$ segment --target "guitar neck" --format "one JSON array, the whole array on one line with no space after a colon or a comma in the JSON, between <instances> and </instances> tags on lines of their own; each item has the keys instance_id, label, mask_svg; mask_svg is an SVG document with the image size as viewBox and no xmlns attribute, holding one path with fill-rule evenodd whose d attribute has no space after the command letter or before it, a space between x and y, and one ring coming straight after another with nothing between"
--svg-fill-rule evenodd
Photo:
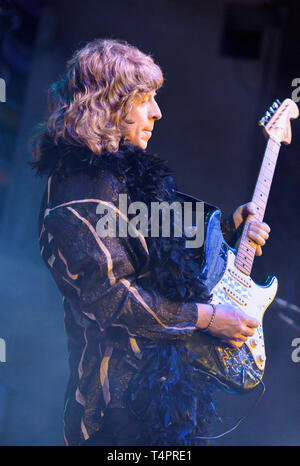
<instances>
[{"instance_id":1,"label":"guitar neck","mask_svg":"<svg viewBox=\"0 0 300 466\"><path fill-rule=\"evenodd\" d=\"M252 199L256 206L256 210L255 219L261 222L263 221L264 215L266 208L272 181L276 165L280 147L280 143L269 137L266 147L265 152L259 174ZM247 218L242 232L240 244L238 248L235 260L235 265L239 270L247 275L250 275L255 257L256 246L254 242L248 238L248 230L250 221L253 220L253 214Z\"/></svg>"}]
</instances>

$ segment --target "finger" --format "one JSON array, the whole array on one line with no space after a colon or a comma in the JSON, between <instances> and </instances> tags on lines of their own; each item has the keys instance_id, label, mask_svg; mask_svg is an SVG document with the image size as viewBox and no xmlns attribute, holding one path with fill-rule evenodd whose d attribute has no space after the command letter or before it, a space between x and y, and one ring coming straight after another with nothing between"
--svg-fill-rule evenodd
<instances>
[{"instance_id":1,"label":"finger","mask_svg":"<svg viewBox=\"0 0 300 466\"><path fill-rule=\"evenodd\" d=\"M237 334L233 337L229 337L228 340L231 342L239 342L237 343L241 342L243 343L247 341L248 337L242 334L242 332Z\"/></svg>"},{"instance_id":2,"label":"finger","mask_svg":"<svg viewBox=\"0 0 300 466\"><path fill-rule=\"evenodd\" d=\"M263 237L264 239L268 239L269 237L269 232L259 224L252 222L249 225L248 229L248 233L258 234L259 235Z\"/></svg>"},{"instance_id":3,"label":"finger","mask_svg":"<svg viewBox=\"0 0 300 466\"><path fill-rule=\"evenodd\" d=\"M234 340L238 342L246 342L248 338L248 337L244 335L241 333L235 337Z\"/></svg>"},{"instance_id":4,"label":"finger","mask_svg":"<svg viewBox=\"0 0 300 466\"><path fill-rule=\"evenodd\" d=\"M266 242L266 239L259 233L258 233L254 230L249 230L248 233L248 237L253 241L259 246L264 246Z\"/></svg>"},{"instance_id":5,"label":"finger","mask_svg":"<svg viewBox=\"0 0 300 466\"><path fill-rule=\"evenodd\" d=\"M262 251L261 246L257 246L255 253L256 256L261 256L262 255Z\"/></svg>"},{"instance_id":6,"label":"finger","mask_svg":"<svg viewBox=\"0 0 300 466\"><path fill-rule=\"evenodd\" d=\"M245 342L241 342L234 340L228 340L228 342L230 345L231 346L237 349L241 348L244 343Z\"/></svg>"},{"instance_id":7,"label":"finger","mask_svg":"<svg viewBox=\"0 0 300 466\"><path fill-rule=\"evenodd\" d=\"M254 334L254 329L249 327L244 327L241 333L248 338L248 337L252 337Z\"/></svg>"},{"instance_id":8,"label":"finger","mask_svg":"<svg viewBox=\"0 0 300 466\"><path fill-rule=\"evenodd\" d=\"M256 206L254 202L250 202L245 205L246 211L247 214L254 215L256 212Z\"/></svg>"},{"instance_id":9,"label":"finger","mask_svg":"<svg viewBox=\"0 0 300 466\"><path fill-rule=\"evenodd\" d=\"M252 328L257 328L259 325L259 321L256 319L248 316L246 326Z\"/></svg>"},{"instance_id":10,"label":"finger","mask_svg":"<svg viewBox=\"0 0 300 466\"><path fill-rule=\"evenodd\" d=\"M259 227L269 234L271 230L270 226L267 223L263 222L255 222L257 221L253 222L256 226L257 223Z\"/></svg>"},{"instance_id":11,"label":"finger","mask_svg":"<svg viewBox=\"0 0 300 466\"><path fill-rule=\"evenodd\" d=\"M261 221L256 217L254 218L252 218L251 221L252 224L260 226L266 231L269 233L271 230L270 226L265 222Z\"/></svg>"}]
</instances>

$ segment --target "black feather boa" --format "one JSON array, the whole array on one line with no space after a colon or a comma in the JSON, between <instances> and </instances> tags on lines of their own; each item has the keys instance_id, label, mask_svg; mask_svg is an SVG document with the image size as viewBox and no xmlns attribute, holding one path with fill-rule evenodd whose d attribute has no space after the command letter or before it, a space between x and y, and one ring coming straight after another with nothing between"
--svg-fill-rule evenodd
<instances>
[{"instance_id":1,"label":"black feather boa","mask_svg":"<svg viewBox=\"0 0 300 466\"><path fill-rule=\"evenodd\" d=\"M195 248L185 248L185 236L168 238L163 236L153 237L149 234L146 239L150 257L150 264L151 274L150 279L146 276L141 279L139 284L145 288L155 289L170 300L185 302L209 302L210 296L204 282L204 278L201 273L201 252ZM92 166L104 166L114 172L119 178L124 179L129 191L131 201L142 201L149 206L151 202L159 202L166 201L169 205L173 202L179 200L177 193L177 187L171 175L171 171L166 162L155 155L148 154L143 150L125 143L118 152L114 154L104 153L101 158L93 159ZM171 215L171 235L173 231L174 220Z\"/></svg>"},{"instance_id":2,"label":"black feather boa","mask_svg":"<svg viewBox=\"0 0 300 466\"><path fill-rule=\"evenodd\" d=\"M209 431L210 420L214 415L215 411L211 396L215 388L208 378L200 374L198 370L188 363L187 351L183 340L150 343L146 352L147 363L131 382L128 392L128 406L141 419L141 439L144 435L151 439L152 445L202 445L204 442L194 436L205 436ZM129 144L122 143L118 152L114 153L103 152L100 158L84 147L78 147L62 144L54 146L50 138L45 138L41 161L30 164L39 175L56 173L63 177L76 170L86 170L92 177L99 169L108 168L128 187L131 201L142 201L149 205L152 201L172 203L178 199L177 188L166 161ZM149 235L146 239L150 255L150 277L141 278L139 284L145 288L155 290L171 300L182 302L210 302L210 296L204 282L205 278L201 272L200 250L185 247L185 237L155 238Z\"/></svg>"},{"instance_id":3,"label":"black feather boa","mask_svg":"<svg viewBox=\"0 0 300 466\"><path fill-rule=\"evenodd\" d=\"M92 175L97 173L97 169L105 168L113 172L120 180L126 184L132 202L141 201L150 206L150 202L160 202L164 201L170 204L175 201L180 201L177 192L177 187L172 176L172 172L166 161L137 147L122 143L118 152L114 153L103 152L100 157L91 153L88 148L61 144L54 146L50 138L45 138L42 150L43 156L39 162L31 163L40 175L55 172L61 176L66 176L72 171L85 169ZM149 234L146 239L150 257L150 263L151 275L150 279L146 276L141 279L139 284L145 288L155 289L170 300L184 302L199 302L206 303L210 301L210 295L205 285L205 277L202 273L201 260L202 250L195 248L185 248L186 236L168 238L163 236L153 237ZM174 220L171 214L171 235L173 231Z\"/></svg>"}]
</instances>

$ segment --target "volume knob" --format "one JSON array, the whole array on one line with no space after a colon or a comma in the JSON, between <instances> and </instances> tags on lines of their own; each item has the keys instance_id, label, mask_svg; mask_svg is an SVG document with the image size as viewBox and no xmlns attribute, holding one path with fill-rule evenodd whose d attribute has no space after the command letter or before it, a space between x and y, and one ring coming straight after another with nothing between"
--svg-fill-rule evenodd
<instances>
[{"instance_id":1,"label":"volume knob","mask_svg":"<svg viewBox=\"0 0 300 466\"><path fill-rule=\"evenodd\" d=\"M264 355L260 354L258 357L259 364L260 362L261 364L265 362L266 358Z\"/></svg>"},{"instance_id":2,"label":"volume knob","mask_svg":"<svg viewBox=\"0 0 300 466\"><path fill-rule=\"evenodd\" d=\"M250 341L250 345L253 349L254 348L258 345L258 340L254 338L255 339L251 339Z\"/></svg>"}]
</instances>

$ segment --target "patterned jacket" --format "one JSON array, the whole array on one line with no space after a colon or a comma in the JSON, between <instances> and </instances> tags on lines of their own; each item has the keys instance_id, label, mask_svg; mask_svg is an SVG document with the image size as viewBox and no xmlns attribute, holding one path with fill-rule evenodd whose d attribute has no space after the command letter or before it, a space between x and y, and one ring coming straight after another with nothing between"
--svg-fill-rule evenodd
<instances>
[{"instance_id":1,"label":"patterned jacket","mask_svg":"<svg viewBox=\"0 0 300 466\"><path fill-rule=\"evenodd\" d=\"M65 400L64 421L65 445L76 445L89 438L102 428L107 408L125 408L129 382L145 363L147 352L153 342L178 342L196 330L197 306L195 302L174 301L154 289L142 286L141 277L152 275L147 241L142 235L122 237L113 236L101 237L97 234L98 206L114 205L117 220L121 214L118 203L120 193L130 195L127 184L108 167L92 168L90 159L81 158L77 165L72 163L72 170L68 169L69 154L60 165L64 170L64 176L51 169L41 207L39 221L39 237L41 254L63 297L65 317L65 327L68 339L70 377ZM230 243L235 234L233 221L231 217L223 220L222 227L225 239ZM177 199L186 200L183 195L177 191ZM128 223L129 218L122 219Z\"/></svg>"}]
</instances>

